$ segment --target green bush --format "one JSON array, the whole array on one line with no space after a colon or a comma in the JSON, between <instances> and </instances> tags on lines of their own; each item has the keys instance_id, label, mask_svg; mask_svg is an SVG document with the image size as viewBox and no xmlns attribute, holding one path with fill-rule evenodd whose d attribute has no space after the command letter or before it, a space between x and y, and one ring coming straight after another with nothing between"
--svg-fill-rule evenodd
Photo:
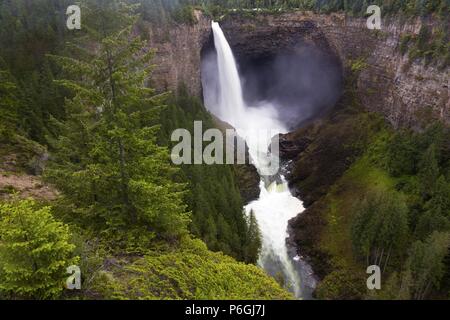
<instances>
[{"instance_id":1,"label":"green bush","mask_svg":"<svg viewBox=\"0 0 450 320\"><path fill-rule=\"evenodd\" d=\"M361 299L365 293L365 286L364 275L354 271L346 270L343 269L334 271L326 276L317 288L316 295L318 299L331 299L346 300Z\"/></svg>"},{"instance_id":2,"label":"green bush","mask_svg":"<svg viewBox=\"0 0 450 320\"><path fill-rule=\"evenodd\" d=\"M105 299L139 299L143 300L152 299L250 299L293 299L292 295L280 287L273 278L269 277L263 270L255 266L237 262L232 258L222 254L209 251L203 241L185 238L177 249L166 246L152 250L144 258L139 258L132 263L126 261L122 264L117 262L112 270L102 271L98 274L96 282L98 290Z\"/></svg>"},{"instance_id":3,"label":"green bush","mask_svg":"<svg viewBox=\"0 0 450 320\"><path fill-rule=\"evenodd\" d=\"M50 207L38 208L33 200L14 201L0 204L0 296L16 299L42 299L57 298L63 290L66 268L76 263L78 259L73 257L72 253L75 246L69 243L70 236L68 226L54 220Z\"/></svg>"}]
</instances>

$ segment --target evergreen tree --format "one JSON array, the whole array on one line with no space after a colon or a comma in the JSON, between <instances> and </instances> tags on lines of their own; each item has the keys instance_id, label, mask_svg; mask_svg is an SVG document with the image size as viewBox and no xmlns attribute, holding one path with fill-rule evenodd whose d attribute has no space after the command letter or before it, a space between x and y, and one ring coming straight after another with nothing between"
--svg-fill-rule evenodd
<instances>
[{"instance_id":1,"label":"evergreen tree","mask_svg":"<svg viewBox=\"0 0 450 320\"><path fill-rule=\"evenodd\" d=\"M421 185L421 190L422 194L426 200L433 195L435 188L436 181L439 176L439 166L436 154L436 147L434 143L432 143L423 155L421 160L419 164L419 177Z\"/></svg>"},{"instance_id":2,"label":"evergreen tree","mask_svg":"<svg viewBox=\"0 0 450 320\"><path fill-rule=\"evenodd\" d=\"M85 27L88 31L86 38L77 45L80 58L53 57L65 69L75 77L71 80L63 80L58 82L73 91L75 97L66 103L68 118L61 126L61 136L54 146L57 152L53 166L48 170L47 175L77 208L89 224L96 222L98 227L128 246L144 246L154 236L169 238L177 237L186 232L189 216L183 203L184 185L173 182L178 171L171 166L167 148L157 146L158 118L164 96L145 86L149 76L150 67L149 62L153 55L152 51L147 49L144 41L133 34L133 27L137 17L132 14L134 8L119 1L101 1L90 3L86 10Z\"/></svg>"},{"instance_id":3,"label":"evergreen tree","mask_svg":"<svg viewBox=\"0 0 450 320\"><path fill-rule=\"evenodd\" d=\"M419 239L424 239L430 235L435 231L446 231L450 230L450 188L444 176L440 176L436 183L434 194L425 206L425 212L419 219L416 230L416 234Z\"/></svg>"},{"instance_id":4,"label":"evergreen tree","mask_svg":"<svg viewBox=\"0 0 450 320\"><path fill-rule=\"evenodd\" d=\"M406 132L400 131L395 133L392 138L388 145L387 150L387 163L388 171L394 176L401 176L405 174L413 174L415 167L416 150L410 135Z\"/></svg>"},{"instance_id":5,"label":"evergreen tree","mask_svg":"<svg viewBox=\"0 0 450 320\"><path fill-rule=\"evenodd\" d=\"M259 257L260 252L262 243L261 233L254 213L252 209L248 216L248 228L246 248L246 254L245 261L248 263L256 263Z\"/></svg>"},{"instance_id":6,"label":"evergreen tree","mask_svg":"<svg viewBox=\"0 0 450 320\"><path fill-rule=\"evenodd\" d=\"M51 82L55 71L49 69L45 56L48 53L55 53L63 50L67 38L65 22L66 16L65 11L71 2L67 0L6 0L0 2L0 55L8 66L8 70L14 75L16 85L20 93L22 102L18 112L21 130L29 138L42 143L46 142L45 137L49 132L49 119L51 115L61 120L63 115L60 107L64 101L63 92L59 91Z\"/></svg>"},{"instance_id":7,"label":"evergreen tree","mask_svg":"<svg viewBox=\"0 0 450 320\"><path fill-rule=\"evenodd\" d=\"M375 193L369 195L360 203L356 207L356 217L353 223L351 232L352 240L355 250L361 257L365 257L367 265L374 264L385 270L391 258L402 254L408 235L408 210L404 201L400 196L386 193Z\"/></svg>"},{"instance_id":8,"label":"evergreen tree","mask_svg":"<svg viewBox=\"0 0 450 320\"><path fill-rule=\"evenodd\" d=\"M406 264L407 268L405 272L405 276L404 280L410 291L412 298L422 300L426 298L432 289L438 289L443 276L445 272L444 258L448 255L450 244L450 234L435 232L423 242L419 241L415 242L412 246L409 257Z\"/></svg>"},{"instance_id":9,"label":"evergreen tree","mask_svg":"<svg viewBox=\"0 0 450 320\"><path fill-rule=\"evenodd\" d=\"M244 204L239 191L232 165L187 165L182 167L182 171L178 177L189 185L188 189L187 202L189 209L192 213L192 222L190 226L191 232L206 242L210 250L223 252L241 261L245 260L247 229L247 223L242 208ZM162 127L159 140L161 144L173 144L170 140L171 133L178 128L185 128L193 134L193 121L202 121L204 130L217 127L212 118L198 99L189 95L185 86L181 84L176 95L170 96L168 100L168 108L162 111L161 122Z\"/></svg>"},{"instance_id":10,"label":"evergreen tree","mask_svg":"<svg viewBox=\"0 0 450 320\"><path fill-rule=\"evenodd\" d=\"M67 226L54 220L50 212L51 207L38 208L33 200L16 201L0 204L0 295L11 298L40 299L56 298L62 293L64 281L67 277L66 268L78 262L72 255L75 246L69 243L70 234Z\"/></svg>"}]
</instances>

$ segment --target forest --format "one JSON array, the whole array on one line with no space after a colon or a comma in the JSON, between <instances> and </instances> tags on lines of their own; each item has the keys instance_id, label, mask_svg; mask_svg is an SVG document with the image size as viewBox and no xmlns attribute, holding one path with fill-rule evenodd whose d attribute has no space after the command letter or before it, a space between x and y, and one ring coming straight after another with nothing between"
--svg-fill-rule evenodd
<instances>
[{"instance_id":1,"label":"forest","mask_svg":"<svg viewBox=\"0 0 450 320\"><path fill-rule=\"evenodd\" d=\"M171 132L179 127L192 131L194 121L199 120L209 129L217 126L216 120L205 107L201 98L190 94L182 82L177 92L160 92L150 87L155 51L148 47L142 28L149 26L169 27L197 24L193 9L200 10L208 17L219 18L227 14L276 14L297 10L328 14L336 12L365 17L368 0L82 0L83 29L73 33L66 28L66 8L73 3L68 0L0 0L0 181L21 176L38 177L38 186L50 186L50 196L25 197L13 184L0 184L0 299L282 299L295 299L282 280L270 276L257 265L262 246L262 235L254 214L246 215L243 208L248 201L239 182L247 169L234 165L175 166L170 162ZM315 299L449 299L450 288L450 129L440 121L430 121L418 131L410 128L392 129L383 119L367 112L354 95L355 81L348 81L337 110L323 120L318 131L314 124L300 131L313 137L309 149L321 148L324 138L339 137L346 154L346 169L324 192L314 179L294 179L291 184L300 189L322 190L313 208L327 207L318 214L321 230L300 244L311 243L315 236L326 234L316 248L308 252L320 279ZM450 64L448 17L450 3L446 0L375 0L385 14L405 18L432 18L439 22L436 30L421 28L418 36L403 36L399 50L413 61L421 61L445 71ZM388 281L379 293L367 292L360 266L380 265ZM66 267L78 265L82 271L82 290L65 290ZM299 156L294 164L293 175L302 176L304 167L313 169L321 163ZM356 74L366 67L361 61L349 67Z\"/></svg>"},{"instance_id":2,"label":"forest","mask_svg":"<svg viewBox=\"0 0 450 320\"><path fill-rule=\"evenodd\" d=\"M153 258L163 265L171 261L189 266L195 258L205 260L205 265L194 266L201 274L210 268L224 268L231 264L234 271L228 271L233 278L248 272L248 288L242 288L242 297L249 295L258 298L254 280L267 287L266 295L289 297L279 286L255 267L243 263L256 263L260 241L256 224L243 214L243 203L232 166L199 166L176 168L170 164L168 136L174 128L191 126L194 118L212 126L212 120L198 98L190 97L186 91L162 93L143 86L151 71L152 51L144 52L145 41L132 33L140 15L136 6L116 1L85 1L84 31L73 36L65 28L65 9L68 1L2 1L0 10L1 18L0 142L2 162L10 155L15 156L14 168L2 167L2 175L6 177L18 171L28 174L40 174L62 194L57 200L47 199L21 200L13 186L5 186L1 192L9 199L1 204L0 295L5 298L54 298L62 295L61 279L67 278L65 268L72 264L79 264L89 271L83 274L90 285L83 292L83 297L102 291L103 297L111 297L120 291L112 281L109 288L96 288L109 273L102 269L105 259L116 259L127 265L138 264L154 252L164 252ZM173 293L169 289L147 293L155 297L187 298L193 292ZM195 293L211 298L223 296L220 286ZM176 268L173 274L166 275L168 282L190 271ZM207 252L205 245L193 237L203 239L210 250L220 251L236 260ZM241 287L236 281L234 297L240 297ZM154 271L158 277L158 268L152 264L146 274ZM43 158L49 159L43 170ZM193 252L191 258L183 250ZM219 281L233 282L225 277ZM185 279L188 286L192 280Z\"/></svg>"},{"instance_id":3,"label":"forest","mask_svg":"<svg viewBox=\"0 0 450 320\"><path fill-rule=\"evenodd\" d=\"M353 74L347 81L343 98L336 109L325 120L325 124L314 124L298 130L295 134L305 136L313 140L304 155L295 161L292 180L293 187L305 190L311 204L308 215L301 216L292 224L298 235L298 245L308 249L303 252L311 256L315 271L324 279L319 283L316 294L319 299L353 299L412 300L448 299L450 284L450 232L450 130L446 124L423 115L420 130L408 128L392 128L379 114L367 112L355 94L355 84L351 79L368 67L360 61L354 61L351 67ZM380 290L368 291L364 283L366 266L379 265L385 281ZM333 170L340 170L339 175L325 184L319 180L334 174ZM318 150L325 152L319 157L308 158L310 150ZM339 142L340 149L323 150L327 144ZM328 162L334 162L339 169L328 168Z\"/></svg>"},{"instance_id":4,"label":"forest","mask_svg":"<svg viewBox=\"0 0 450 320\"><path fill-rule=\"evenodd\" d=\"M423 1L419 0L395 0L381 1L377 0L373 1L361 0L222 0L172 0L170 1L158 0L153 2L143 1L141 9L145 19L162 23L166 23L169 21L192 21L188 9L194 7L200 8L206 12L216 17L230 10L237 11L260 10L272 13L293 10L297 10L312 11L320 13L345 12L353 15L364 16L369 5L379 5L384 15L401 15L413 17L422 16L426 16L434 14L443 19L447 18L446 14L449 6L448 1L444 0Z\"/></svg>"}]
</instances>

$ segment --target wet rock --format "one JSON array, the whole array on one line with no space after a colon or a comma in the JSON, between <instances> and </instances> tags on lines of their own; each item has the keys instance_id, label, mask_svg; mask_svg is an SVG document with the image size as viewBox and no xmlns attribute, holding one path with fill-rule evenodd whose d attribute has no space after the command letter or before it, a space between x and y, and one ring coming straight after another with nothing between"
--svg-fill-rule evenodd
<instances>
[{"instance_id":1,"label":"wet rock","mask_svg":"<svg viewBox=\"0 0 450 320\"><path fill-rule=\"evenodd\" d=\"M281 161L285 161L292 160L296 159L303 151L305 151L311 142L311 140L307 137L303 137L295 138L291 135L287 134L288 135L280 135L279 150L280 157Z\"/></svg>"}]
</instances>

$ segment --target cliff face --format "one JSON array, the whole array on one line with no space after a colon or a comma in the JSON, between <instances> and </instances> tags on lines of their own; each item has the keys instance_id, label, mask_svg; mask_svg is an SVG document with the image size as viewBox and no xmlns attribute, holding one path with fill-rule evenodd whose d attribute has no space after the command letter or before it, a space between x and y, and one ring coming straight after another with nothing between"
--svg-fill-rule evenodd
<instances>
[{"instance_id":1,"label":"cliff face","mask_svg":"<svg viewBox=\"0 0 450 320\"><path fill-rule=\"evenodd\" d=\"M152 77L152 84L158 91L176 91L181 83L185 84L188 90L192 95L201 96L201 76L200 71L201 57L200 53L202 47L210 33L210 23L212 22L196 10L195 14L198 22L193 25L182 25L157 28L153 27L148 27L149 43L149 47L156 50L156 55L152 62L155 66Z\"/></svg>"},{"instance_id":2,"label":"cliff face","mask_svg":"<svg viewBox=\"0 0 450 320\"><path fill-rule=\"evenodd\" d=\"M366 29L366 19L345 17L341 14L322 15L310 13L295 12L275 15L260 14L252 17L228 16L220 23L238 59L245 62L245 57L271 55L290 50L300 42L311 44L339 58L344 67L349 67L354 60L362 58L366 65L360 74L358 80L358 93L365 107L372 111L381 112L389 122L395 126L403 125L414 126L431 117L442 119L450 124L450 84L449 69L439 70L432 65L426 66L421 62L409 63L407 55L402 56L399 49L401 35L408 33L418 34L421 26L421 21L404 22L397 20L383 20L382 30L378 31ZM159 29L150 31L150 45L158 50L155 62L158 66L154 74L155 85L160 89L175 89L180 82L184 82L192 94L201 95L201 50L211 39L210 20L196 11L198 23L192 26L182 25L165 30Z\"/></svg>"},{"instance_id":3,"label":"cliff face","mask_svg":"<svg viewBox=\"0 0 450 320\"><path fill-rule=\"evenodd\" d=\"M425 66L423 62L410 63L408 54L402 55L399 49L401 34L418 34L422 24L418 20L407 23L401 23L395 20L385 21L381 32L372 32L365 29L365 21L359 20L348 20L344 29L349 33L345 38L345 43L341 43L342 37L340 32L337 36L343 48L343 58L351 56L352 47L358 48L358 54L366 59L367 67L361 73L358 80L359 95L365 107L372 111L380 111L393 126L412 126L423 125L432 118L441 119L450 124L450 78L449 69L439 70L433 65Z\"/></svg>"}]
</instances>

